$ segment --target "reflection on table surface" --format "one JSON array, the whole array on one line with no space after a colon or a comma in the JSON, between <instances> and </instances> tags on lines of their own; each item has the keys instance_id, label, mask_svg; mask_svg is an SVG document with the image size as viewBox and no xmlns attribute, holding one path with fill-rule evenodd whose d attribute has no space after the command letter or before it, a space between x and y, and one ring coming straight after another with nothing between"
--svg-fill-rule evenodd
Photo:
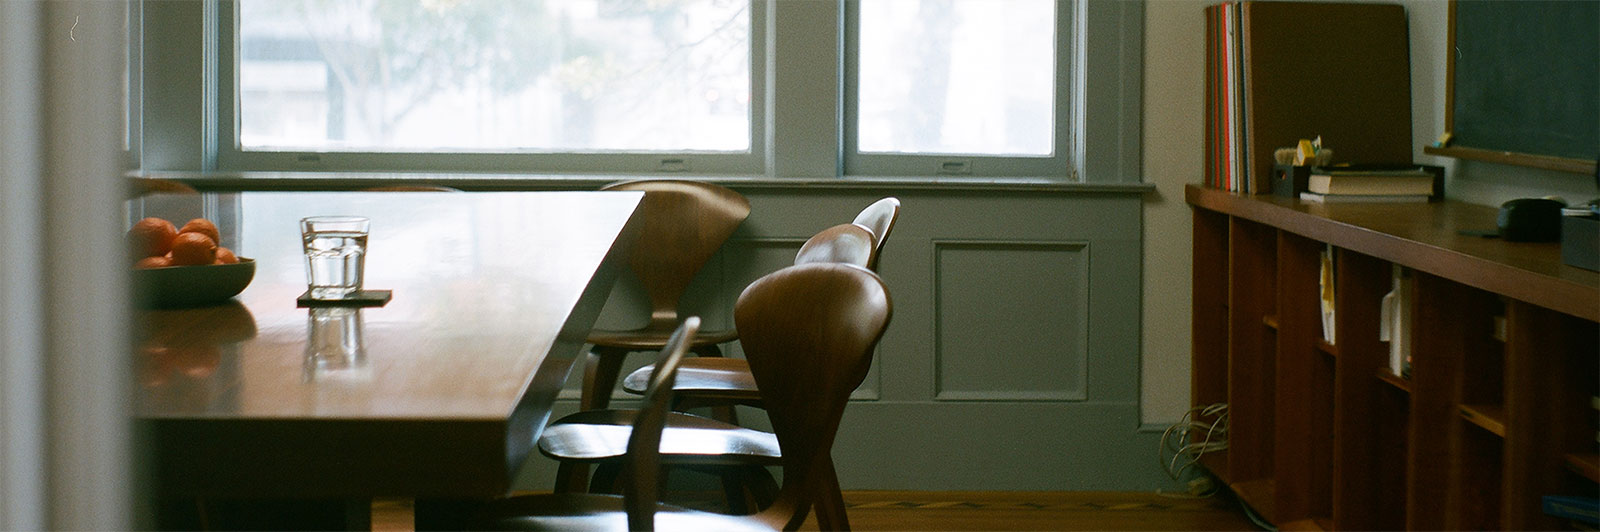
<instances>
[{"instance_id":1,"label":"reflection on table surface","mask_svg":"<svg viewBox=\"0 0 1600 532\"><path fill-rule=\"evenodd\" d=\"M349 456L327 458L327 477L368 475L386 466L364 462L399 456L419 466L379 490L376 480L340 479L315 489L333 495L387 492L405 494L436 482L433 492L476 495L502 489L545 418L589 327L604 302L628 242L627 223L643 194L606 192L447 193L349 193L261 192L202 197L215 203L224 240L240 256L256 260L256 278L232 302L203 308L143 310L137 314L138 417L154 423L158 456L195 453L201 461L249 452L253 461L304 460L293 447L308 438L337 438ZM358 309L299 308L295 300L306 288L298 219L321 214L354 214L372 218L364 287L394 291L387 305ZM164 487L180 486L177 492L207 489L241 493L275 492L243 478L194 481L185 466L165 472ZM447 469L490 471L487 481L469 481ZM315 482L312 475L290 475L280 480L287 492L293 483Z\"/></svg>"}]
</instances>

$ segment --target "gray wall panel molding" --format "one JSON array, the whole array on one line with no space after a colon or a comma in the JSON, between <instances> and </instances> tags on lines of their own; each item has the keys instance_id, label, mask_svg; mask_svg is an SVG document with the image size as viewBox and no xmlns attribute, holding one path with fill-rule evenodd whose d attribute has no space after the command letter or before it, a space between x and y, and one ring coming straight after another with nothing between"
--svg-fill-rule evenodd
<instances>
[{"instance_id":1,"label":"gray wall panel molding","mask_svg":"<svg viewBox=\"0 0 1600 532\"><path fill-rule=\"evenodd\" d=\"M986 241L934 239L932 257L935 328L933 399L937 401L1081 401L1087 398L1087 356L1090 246L1087 242L1003 240Z\"/></svg>"}]
</instances>

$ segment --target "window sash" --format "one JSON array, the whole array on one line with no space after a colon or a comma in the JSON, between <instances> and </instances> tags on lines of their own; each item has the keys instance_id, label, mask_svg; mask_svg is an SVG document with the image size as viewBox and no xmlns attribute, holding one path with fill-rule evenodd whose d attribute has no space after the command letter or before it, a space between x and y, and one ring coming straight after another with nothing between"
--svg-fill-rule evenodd
<instances>
[{"instance_id":1,"label":"window sash","mask_svg":"<svg viewBox=\"0 0 1600 532\"><path fill-rule=\"evenodd\" d=\"M215 74L217 105L215 148L217 167L224 170L315 171L383 171L561 173L642 173L761 174L765 165L766 110L762 95L766 94L766 2L752 0L750 38L751 101L750 106L750 149L743 152L652 151L535 151L463 150L459 151L267 150L241 149L239 75L238 3L233 0L219 0L218 14L207 18L217 20Z\"/></svg>"},{"instance_id":2,"label":"window sash","mask_svg":"<svg viewBox=\"0 0 1600 532\"><path fill-rule=\"evenodd\" d=\"M161 36L143 41L139 86L156 88L141 92L136 154L145 172L459 172L519 175L534 179L559 179L559 175L671 175L827 179L871 178L878 175L917 180L940 180L943 161L917 161L907 168L873 169L868 159L844 152L847 139L845 102L846 0L754 0L752 35L756 49L751 55L753 150L738 155L682 153L622 154L249 153L234 149L236 116L233 32L234 0L208 0L201 2L141 2L143 35ZM970 159L971 178L1098 184L1140 183L1140 143L1143 1L1058 0L1058 40L1058 73L1056 156L1063 158L1047 168L1018 168L1007 165L1023 159Z\"/></svg>"},{"instance_id":3,"label":"window sash","mask_svg":"<svg viewBox=\"0 0 1600 532\"><path fill-rule=\"evenodd\" d=\"M1055 12L1055 73L1052 122L1054 129L1051 153L1045 156L1017 156L974 154L932 154L867 152L859 150L859 103L855 95L859 94L861 0L846 0L844 18L847 31L843 91L845 126L842 139L843 167L845 175L870 176L970 176L1043 177L1066 180L1075 174L1072 165L1077 128L1071 127L1074 118L1073 99L1083 91L1073 74L1081 41L1074 25L1074 10L1083 3L1066 0L1057 0Z\"/></svg>"}]
</instances>

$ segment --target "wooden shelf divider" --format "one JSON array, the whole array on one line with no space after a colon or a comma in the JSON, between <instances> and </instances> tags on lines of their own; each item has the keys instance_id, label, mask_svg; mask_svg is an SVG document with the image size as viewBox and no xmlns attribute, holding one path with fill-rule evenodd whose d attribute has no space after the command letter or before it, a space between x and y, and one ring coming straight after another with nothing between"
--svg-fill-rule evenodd
<instances>
[{"instance_id":1,"label":"wooden shelf divider","mask_svg":"<svg viewBox=\"0 0 1600 532\"><path fill-rule=\"evenodd\" d=\"M1237 497L1252 508L1263 518L1270 522L1276 521L1276 488L1275 481L1270 478L1233 483L1230 487Z\"/></svg>"}]
</instances>

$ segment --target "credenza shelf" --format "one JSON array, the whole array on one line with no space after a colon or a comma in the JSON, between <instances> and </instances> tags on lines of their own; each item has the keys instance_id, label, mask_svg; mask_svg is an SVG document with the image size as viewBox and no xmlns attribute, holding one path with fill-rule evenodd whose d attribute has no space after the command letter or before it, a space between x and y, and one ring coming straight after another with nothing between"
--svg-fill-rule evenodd
<instances>
[{"instance_id":1,"label":"credenza shelf","mask_svg":"<svg viewBox=\"0 0 1600 532\"><path fill-rule=\"evenodd\" d=\"M1467 421L1495 435L1503 438L1506 434L1504 408L1498 405L1472 405L1464 404L1460 406L1461 416Z\"/></svg>"},{"instance_id":2,"label":"credenza shelf","mask_svg":"<svg viewBox=\"0 0 1600 532\"><path fill-rule=\"evenodd\" d=\"M1200 463L1266 519L1282 528L1342 530L1562 529L1567 521L1542 514L1542 495L1599 493L1595 478L1597 417L1590 398L1600 394L1600 273L1563 265L1557 244L1514 243L1459 234L1457 230L1494 228L1496 209L1450 201L1421 204L1311 204L1270 196L1247 196L1191 185L1185 195L1193 210L1192 405L1228 404L1228 451L1203 457ZM1390 372L1388 343L1378 340L1383 296L1393 290L1396 267L1410 272L1411 364L1405 378ZM1319 286L1322 254L1332 249L1336 343L1323 342Z\"/></svg>"},{"instance_id":3,"label":"credenza shelf","mask_svg":"<svg viewBox=\"0 0 1600 532\"><path fill-rule=\"evenodd\" d=\"M1411 393L1411 384L1409 379L1396 375L1389 368L1383 368L1376 372L1378 379L1408 394Z\"/></svg>"}]
</instances>

